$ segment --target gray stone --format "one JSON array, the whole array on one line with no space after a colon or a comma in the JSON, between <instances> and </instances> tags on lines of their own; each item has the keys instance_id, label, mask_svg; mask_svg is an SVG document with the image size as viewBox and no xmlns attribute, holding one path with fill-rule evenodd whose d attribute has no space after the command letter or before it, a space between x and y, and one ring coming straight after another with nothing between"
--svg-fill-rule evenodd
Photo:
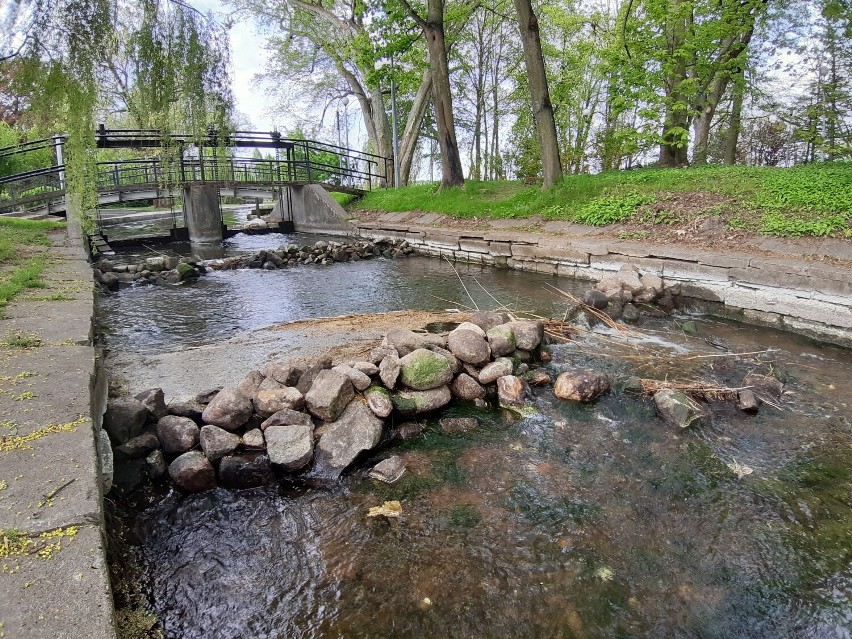
<instances>
[{"instance_id":1,"label":"gray stone","mask_svg":"<svg viewBox=\"0 0 852 639\"><path fill-rule=\"evenodd\" d=\"M309 414L289 409L283 409L278 411L262 422L260 426L263 431L272 426L288 426L301 424L309 427L313 427L313 422Z\"/></svg>"},{"instance_id":2,"label":"gray stone","mask_svg":"<svg viewBox=\"0 0 852 639\"><path fill-rule=\"evenodd\" d=\"M420 435L425 429L425 425L418 422L409 421L399 424L391 433L391 438L401 440L410 440Z\"/></svg>"},{"instance_id":3,"label":"gray stone","mask_svg":"<svg viewBox=\"0 0 852 639\"><path fill-rule=\"evenodd\" d=\"M592 401L610 389L611 381L605 374L589 369L562 372L557 378L554 388L554 394L561 399L585 402Z\"/></svg>"},{"instance_id":4,"label":"gray stone","mask_svg":"<svg viewBox=\"0 0 852 639\"><path fill-rule=\"evenodd\" d=\"M518 408L523 407L525 403L526 386L520 378L510 375L499 377L497 381L498 399L501 406L511 408L511 407Z\"/></svg>"},{"instance_id":5,"label":"gray stone","mask_svg":"<svg viewBox=\"0 0 852 639\"><path fill-rule=\"evenodd\" d=\"M495 382L498 378L513 374L513 363L510 358L501 357L486 365L479 373L479 384L486 385Z\"/></svg>"},{"instance_id":6,"label":"gray stone","mask_svg":"<svg viewBox=\"0 0 852 639\"><path fill-rule=\"evenodd\" d=\"M322 370L318 374L305 397L306 404L310 413L326 421L333 421L337 419L354 397L355 392L349 377L339 372L332 370Z\"/></svg>"},{"instance_id":7,"label":"gray stone","mask_svg":"<svg viewBox=\"0 0 852 639\"><path fill-rule=\"evenodd\" d=\"M261 449L265 448L265 441L262 429L257 428L247 431L242 438L243 444L246 448L253 449Z\"/></svg>"},{"instance_id":8,"label":"gray stone","mask_svg":"<svg viewBox=\"0 0 852 639\"><path fill-rule=\"evenodd\" d=\"M537 387L545 386L551 383L552 379L543 369L536 369L528 372L523 375L523 378L530 386Z\"/></svg>"},{"instance_id":9,"label":"gray stone","mask_svg":"<svg viewBox=\"0 0 852 639\"><path fill-rule=\"evenodd\" d=\"M167 412L174 415L191 418L195 420L199 420L205 407L193 399L188 400L172 400L167 406Z\"/></svg>"},{"instance_id":10,"label":"gray stone","mask_svg":"<svg viewBox=\"0 0 852 639\"><path fill-rule=\"evenodd\" d=\"M380 442L383 430L383 421L374 415L370 409L362 401L353 401L347 407L339 419L330 424L317 444L315 473L321 477L336 478L350 465L361 452L372 449Z\"/></svg>"},{"instance_id":11,"label":"gray stone","mask_svg":"<svg viewBox=\"0 0 852 639\"><path fill-rule=\"evenodd\" d=\"M738 391L738 401L737 406L739 410L752 413L758 411L761 403L761 401L752 390L747 389Z\"/></svg>"},{"instance_id":12,"label":"gray stone","mask_svg":"<svg viewBox=\"0 0 852 639\"><path fill-rule=\"evenodd\" d=\"M203 451L210 461L215 461L232 452L237 449L241 441L239 436L213 425L206 425L201 428L199 436L200 444Z\"/></svg>"},{"instance_id":13,"label":"gray stone","mask_svg":"<svg viewBox=\"0 0 852 639\"><path fill-rule=\"evenodd\" d=\"M444 432L452 434L452 433L467 432L475 429L479 427L479 421L473 417L468 418L444 418L439 420L439 424Z\"/></svg>"},{"instance_id":14,"label":"gray stone","mask_svg":"<svg viewBox=\"0 0 852 639\"><path fill-rule=\"evenodd\" d=\"M263 366L261 371L265 377L270 378L285 386L296 386L300 378L305 371L304 367L292 362L268 362Z\"/></svg>"},{"instance_id":15,"label":"gray stone","mask_svg":"<svg viewBox=\"0 0 852 639\"><path fill-rule=\"evenodd\" d=\"M400 358L400 379L403 385L414 390L427 390L448 384L452 380L453 374L448 360L441 355L425 349L418 349Z\"/></svg>"},{"instance_id":16,"label":"gray stone","mask_svg":"<svg viewBox=\"0 0 852 639\"><path fill-rule=\"evenodd\" d=\"M380 378L385 386L389 389L393 390L398 380L401 370L400 360L396 355L390 354L381 360L379 371Z\"/></svg>"},{"instance_id":17,"label":"gray stone","mask_svg":"<svg viewBox=\"0 0 852 639\"><path fill-rule=\"evenodd\" d=\"M456 329L449 334L448 339L449 350L458 358L463 362L478 366L484 365L490 361L491 351L488 343L485 338L476 333L466 330L460 330Z\"/></svg>"},{"instance_id":18,"label":"gray stone","mask_svg":"<svg viewBox=\"0 0 852 639\"><path fill-rule=\"evenodd\" d=\"M195 397L195 401L202 404L207 404L223 389L221 386L202 391L198 393Z\"/></svg>"},{"instance_id":19,"label":"gray stone","mask_svg":"<svg viewBox=\"0 0 852 639\"><path fill-rule=\"evenodd\" d=\"M253 397L258 390L260 386L264 381L265 377L260 371L252 370L247 375L238 385L237 389L240 393L249 398Z\"/></svg>"},{"instance_id":20,"label":"gray stone","mask_svg":"<svg viewBox=\"0 0 852 639\"><path fill-rule=\"evenodd\" d=\"M254 408L256 413L265 418L269 417L275 413L284 409L297 410L301 409L305 403L305 398L296 388L290 387L284 387L276 390L258 391L253 401Z\"/></svg>"},{"instance_id":21,"label":"gray stone","mask_svg":"<svg viewBox=\"0 0 852 639\"><path fill-rule=\"evenodd\" d=\"M263 486L268 484L272 476L269 456L261 452L246 452L223 457L219 465L219 479L222 486L229 489L245 489Z\"/></svg>"},{"instance_id":22,"label":"gray stone","mask_svg":"<svg viewBox=\"0 0 852 639\"><path fill-rule=\"evenodd\" d=\"M381 418L389 416L393 410L393 404L388 390L380 386L372 386L365 391L365 396L369 408L375 415Z\"/></svg>"},{"instance_id":23,"label":"gray stone","mask_svg":"<svg viewBox=\"0 0 852 639\"><path fill-rule=\"evenodd\" d=\"M253 412L252 401L235 388L224 388L213 397L202 413L202 419L205 424L212 424L228 430L235 430L246 423L250 418Z\"/></svg>"},{"instance_id":24,"label":"gray stone","mask_svg":"<svg viewBox=\"0 0 852 639\"><path fill-rule=\"evenodd\" d=\"M279 390L285 387L281 383L270 377L266 377L260 384L256 389L252 395L248 396L254 399L259 392L264 391L270 391Z\"/></svg>"},{"instance_id":25,"label":"gray stone","mask_svg":"<svg viewBox=\"0 0 852 639\"><path fill-rule=\"evenodd\" d=\"M452 395L457 398L466 401L475 401L473 400L484 398L486 393L485 390L478 381L466 373L460 373L450 386Z\"/></svg>"},{"instance_id":26,"label":"gray stone","mask_svg":"<svg viewBox=\"0 0 852 639\"><path fill-rule=\"evenodd\" d=\"M476 324L471 322L462 322L453 330L467 330L475 333L481 337L486 337L486 331Z\"/></svg>"},{"instance_id":27,"label":"gray stone","mask_svg":"<svg viewBox=\"0 0 852 639\"><path fill-rule=\"evenodd\" d=\"M402 477L406 470L404 463L401 457L397 456L392 456L380 462L369 471L369 477L388 484L393 483Z\"/></svg>"},{"instance_id":28,"label":"gray stone","mask_svg":"<svg viewBox=\"0 0 852 639\"><path fill-rule=\"evenodd\" d=\"M405 390L392 394L391 398L395 408L398 412L404 416L409 416L431 412L439 409L449 404L452 398L452 394L447 386L423 391Z\"/></svg>"},{"instance_id":29,"label":"gray stone","mask_svg":"<svg viewBox=\"0 0 852 639\"><path fill-rule=\"evenodd\" d=\"M155 388L141 392L134 397L145 405L149 412L149 417L155 420L159 419L166 415L168 411L164 401L164 394L162 388Z\"/></svg>"},{"instance_id":30,"label":"gray stone","mask_svg":"<svg viewBox=\"0 0 852 639\"><path fill-rule=\"evenodd\" d=\"M487 332L490 329L496 326L509 322L510 318L506 313L490 311L476 311L471 317L470 322L478 326Z\"/></svg>"},{"instance_id":31,"label":"gray stone","mask_svg":"<svg viewBox=\"0 0 852 639\"><path fill-rule=\"evenodd\" d=\"M342 373L348 377L357 390L362 391L368 388L371 384L371 379L368 375L356 369L346 365L338 365L331 369Z\"/></svg>"},{"instance_id":32,"label":"gray stone","mask_svg":"<svg viewBox=\"0 0 852 639\"><path fill-rule=\"evenodd\" d=\"M586 305L599 310L603 310L607 309L609 302L609 297L602 291L594 289L590 289L584 294L583 301Z\"/></svg>"},{"instance_id":33,"label":"gray stone","mask_svg":"<svg viewBox=\"0 0 852 639\"><path fill-rule=\"evenodd\" d=\"M370 362L361 361L351 363L352 368L361 372L368 376L372 377L378 375L379 369L377 365Z\"/></svg>"},{"instance_id":34,"label":"gray stone","mask_svg":"<svg viewBox=\"0 0 852 639\"><path fill-rule=\"evenodd\" d=\"M425 348L430 342L425 335L413 332L409 329L400 327L390 329L383 341L383 346L393 346L398 352L399 356L404 356L411 352L420 348Z\"/></svg>"},{"instance_id":35,"label":"gray stone","mask_svg":"<svg viewBox=\"0 0 852 639\"><path fill-rule=\"evenodd\" d=\"M117 444L122 444L141 433L148 417L148 409L142 402L133 398L123 397L110 400L103 418L103 427L108 433L112 441Z\"/></svg>"},{"instance_id":36,"label":"gray stone","mask_svg":"<svg viewBox=\"0 0 852 639\"><path fill-rule=\"evenodd\" d=\"M641 316L640 312L634 304L628 303L624 305L622 311L622 318L624 322L629 323L637 323Z\"/></svg>"},{"instance_id":37,"label":"gray stone","mask_svg":"<svg viewBox=\"0 0 852 639\"><path fill-rule=\"evenodd\" d=\"M148 474L152 479L157 480L163 478L168 472L168 465L161 450L157 449L148 454L145 460Z\"/></svg>"},{"instance_id":38,"label":"gray stone","mask_svg":"<svg viewBox=\"0 0 852 639\"><path fill-rule=\"evenodd\" d=\"M303 374L300 377L296 387L303 395L307 394L319 373L331 367L331 358L324 358L324 359L307 368Z\"/></svg>"},{"instance_id":39,"label":"gray stone","mask_svg":"<svg viewBox=\"0 0 852 639\"><path fill-rule=\"evenodd\" d=\"M711 426L711 412L683 392L669 389L663 389L655 393L653 397L658 414L669 424L678 428L684 428L692 426Z\"/></svg>"},{"instance_id":40,"label":"gray stone","mask_svg":"<svg viewBox=\"0 0 852 639\"><path fill-rule=\"evenodd\" d=\"M176 485L185 491L193 493L208 490L216 487L216 478L215 471L209 460L199 451L189 451L176 458L168 467L168 473Z\"/></svg>"},{"instance_id":41,"label":"gray stone","mask_svg":"<svg viewBox=\"0 0 852 639\"><path fill-rule=\"evenodd\" d=\"M386 357L389 355L399 358L399 353L393 346L379 346L371 350L370 357L370 361L377 365Z\"/></svg>"},{"instance_id":42,"label":"gray stone","mask_svg":"<svg viewBox=\"0 0 852 639\"><path fill-rule=\"evenodd\" d=\"M507 355L513 352L517 348L515 335L510 324L506 324L493 327L487 331L486 335L491 349L491 357L499 357Z\"/></svg>"},{"instance_id":43,"label":"gray stone","mask_svg":"<svg viewBox=\"0 0 852 639\"><path fill-rule=\"evenodd\" d=\"M129 440L120 446L116 447L114 452L118 459L134 459L144 457L153 450L159 447L160 443L156 435L153 431L147 431Z\"/></svg>"},{"instance_id":44,"label":"gray stone","mask_svg":"<svg viewBox=\"0 0 852 639\"><path fill-rule=\"evenodd\" d=\"M544 326L542 322L538 320L521 320L508 323L514 332L517 348L526 351L530 351L534 350L541 344L544 333Z\"/></svg>"},{"instance_id":45,"label":"gray stone","mask_svg":"<svg viewBox=\"0 0 852 639\"><path fill-rule=\"evenodd\" d=\"M282 466L286 470L293 472L302 469L310 463L314 453L313 428L303 425L291 425L287 426L270 426L263 432L266 440L267 452L272 463Z\"/></svg>"},{"instance_id":46,"label":"gray stone","mask_svg":"<svg viewBox=\"0 0 852 639\"><path fill-rule=\"evenodd\" d=\"M755 373L751 373L746 375L743 381L743 386L749 386L758 394L763 394L777 398L781 397L784 387L783 383L778 380L774 377Z\"/></svg>"},{"instance_id":47,"label":"gray stone","mask_svg":"<svg viewBox=\"0 0 852 639\"><path fill-rule=\"evenodd\" d=\"M199 429L196 423L191 419L172 415L167 415L158 421L156 427L156 434L162 448L167 453L183 453L198 445L199 441Z\"/></svg>"}]
</instances>

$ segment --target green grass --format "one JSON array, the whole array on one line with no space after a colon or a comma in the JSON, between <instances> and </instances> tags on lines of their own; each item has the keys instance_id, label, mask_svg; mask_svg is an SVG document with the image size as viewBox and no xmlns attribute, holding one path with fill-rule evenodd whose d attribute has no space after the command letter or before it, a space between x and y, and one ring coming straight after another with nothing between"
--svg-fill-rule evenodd
<instances>
[{"instance_id":1,"label":"green grass","mask_svg":"<svg viewBox=\"0 0 852 639\"><path fill-rule=\"evenodd\" d=\"M432 184L374 191L349 205L350 210L378 210L391 212L418 211L442 213L459 218L516 218L520 220L536 215L549 220L564 220L594 226L601 226L631 219L643 223L676 223L683 220L662 210L652 219L642 215L644 206L658 201L661 209L671 194L706 193L718 196L701 214L729 216L731 227L767 234L852 237L852 164L815 164L789 168L709 166L685 169L647 169L566 176L551 190L509 181L485 182L469 181L462 187L440 191Z\"/></svg>"},{"instance_id":2,"label":"green grass","mask_svg":"<svg viewBox=\"0 0 852 639\"><path fill-rule=\"evenodd\" d=\"M47 261L44 256L23 257L23 247L46 246L50 245L49 231L65 227L64 223L11 219L0 219L0 309L23 289L44 288L45 285L40 276L47 267Z\"/></svg>"},{"instance_id":3,"label":"green grass","mask_svg":"<svg viewBox=\"0 0 852 639\"><path fill-rule=\"evenodd\" d=\"M333 192L329 192L332 198L336 200L340 205L345 207L349 205L358 199L358 196L350 194L345 193Z\"/></svg>"}]
</instances>

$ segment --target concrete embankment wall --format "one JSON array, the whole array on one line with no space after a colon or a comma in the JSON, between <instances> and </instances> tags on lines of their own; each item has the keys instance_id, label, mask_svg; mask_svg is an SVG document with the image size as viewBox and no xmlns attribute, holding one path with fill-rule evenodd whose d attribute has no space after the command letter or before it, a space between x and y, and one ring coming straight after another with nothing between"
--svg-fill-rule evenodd
<instances>
[{"instance_id":1,"label":"concrete embankment wall","mask_svg":"<svg viewBox=\"0 0 852 639\"><path fill-rule=\"evenodd\" d=\"M17 639L115 639L112 599L107 568L103 508L102 468L99 457L100 425L106 399L106 384L92 340L94 300L92 273L81 240L73 239L60 241L45 254L50 265L43 275L45 288L27 290L6 307L0 325L5 344L0 348L0 404L3 426L0 432L0 528L6 538L0 560L0 635Z\"/></svg>"},{"instance_id":2,"label":"concrete embankment wall","mask_svg":"<svg viewBox=\"0 0 852 639\"><path fill-rule=\"evenodd\" d=\"M596 282L627 264L633 265L641 274L653 274L662 278L666 287L679 287L680 293L711 313L735 317L747 322L786 329L852 348L852 269L823 263L773 257L752 257L743 254L708 251L687 247L520 233L438 229L387 223L354 223L353 233L368 238L389 237L404 238L421 253L457 260L570 277Z\"/></svg>"}]
</instances>

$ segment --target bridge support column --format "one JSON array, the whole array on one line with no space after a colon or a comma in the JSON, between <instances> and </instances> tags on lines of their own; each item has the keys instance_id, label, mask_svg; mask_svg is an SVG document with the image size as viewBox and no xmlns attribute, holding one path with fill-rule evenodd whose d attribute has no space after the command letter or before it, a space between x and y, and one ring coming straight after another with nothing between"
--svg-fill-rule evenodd
<instances>
[{"instance_id":1,"label":"bridge support column","mask_svg":"<svg viewBox=\"0 0 852 639\"><path fill-rule=\"evenodd\" d=\"M183 188L184 211L190 242L194 244L210 244L223 242L223 228L218 189L214 186L204 185L191 185Z\"/></svg>"}]
</instances>

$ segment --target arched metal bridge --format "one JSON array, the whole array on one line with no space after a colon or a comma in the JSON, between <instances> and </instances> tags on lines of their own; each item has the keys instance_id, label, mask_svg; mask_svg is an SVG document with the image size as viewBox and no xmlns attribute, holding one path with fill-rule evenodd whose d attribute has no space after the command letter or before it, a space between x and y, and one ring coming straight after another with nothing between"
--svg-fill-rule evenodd
<instances>
[{"instance_id":1,"label":"arched metal bridge","mask_svg":"<svg viewBox=\"0 0 852 639\"><path fill-rule=\"evenodd\" d=\"M180 196L184 187L201 184L217 188L221 197L264 198L279 196L286 187L317 184L330 191L360 195L385 182L391 160L381 156L305 139L284 138L277 132L234 131L222 136L212 131L201 141L186 135L165 135L155 130L108 130L101 126L96 133L96 147L106 149L137 149L178 148L172 159L156 157L97 162L96 184L99 207L150 200L173 199ZM0 149L0 159L51 149L55 158L52 166L16 174L0 177L0 215L20 217L63 216L67 212L65 167L62 161L64 136L56 136ZM266 150L273 157L240 157L240 149ZM99 226L103 223L99 212L97 218Z\"/></svg>"}]
</instances>

